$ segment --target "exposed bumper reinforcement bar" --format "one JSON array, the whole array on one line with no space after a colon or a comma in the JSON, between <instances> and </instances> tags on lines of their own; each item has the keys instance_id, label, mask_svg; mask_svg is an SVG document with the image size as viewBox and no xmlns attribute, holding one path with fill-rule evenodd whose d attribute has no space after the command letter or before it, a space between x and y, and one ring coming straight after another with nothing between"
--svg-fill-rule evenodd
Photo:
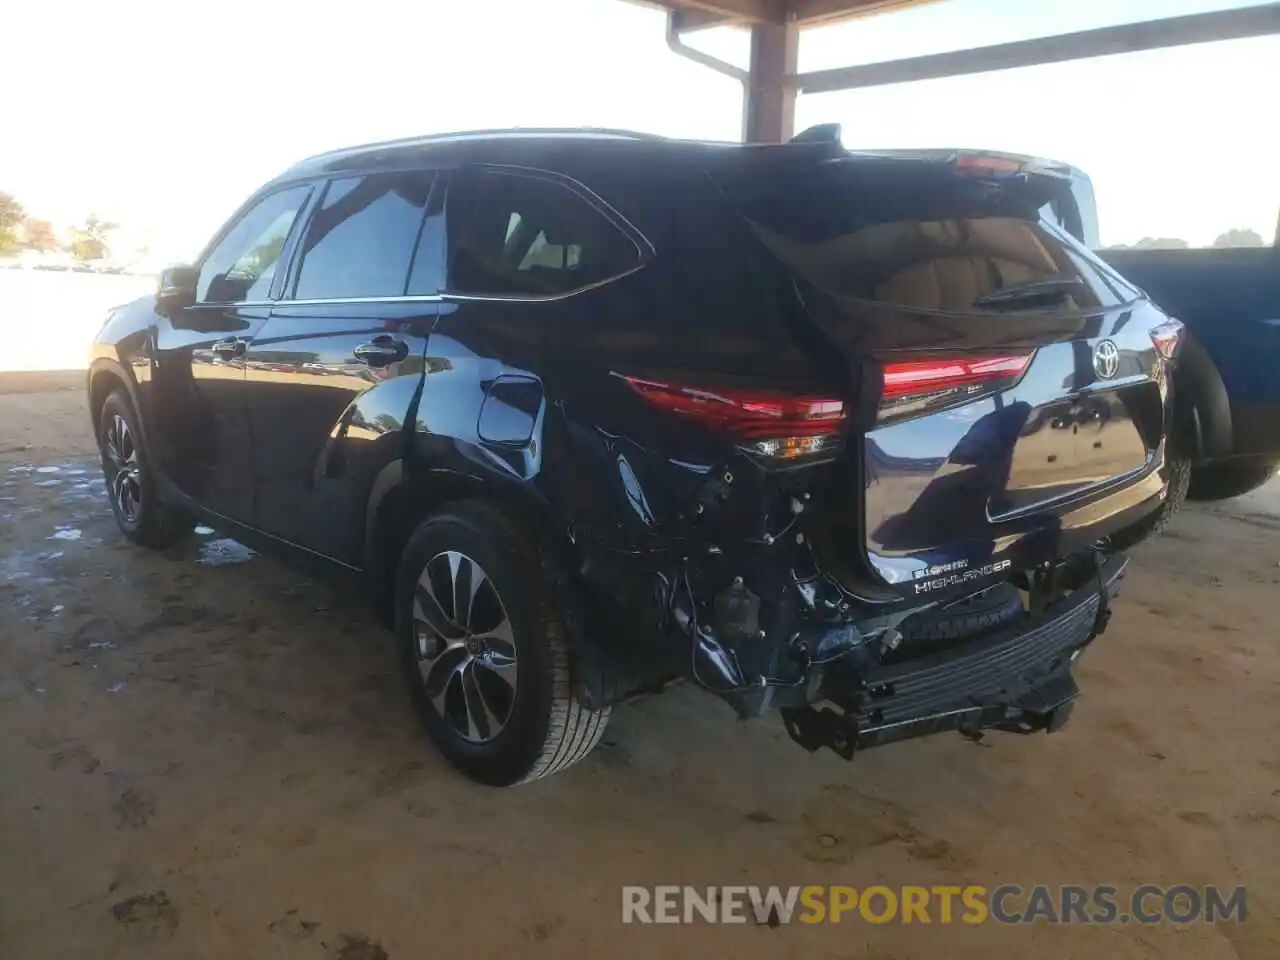
<instances>
[{"instance_id":1,"label":"exposed bumper reinforcement bar","mask_svg":"<svg viewBox=\"0 0 1280 960\"><path fill-rule=\"evenodd\" d=\"M1003 631L960 644L942 653L887 666L829 669L823 681L822 695L844 711L808 707L782 708L783 719L790 736L811 752L825 745L848 759L859 749L953 729L974 737L989 727L1021 732L1058 729L1066 722L1078 690L1070 671L1077 654L1106 628L1111 598L1115 595L1128 563L1124 556L1115 556L1099 564L1097 578L1041 612Z\"/></svg>"}]
</instances>

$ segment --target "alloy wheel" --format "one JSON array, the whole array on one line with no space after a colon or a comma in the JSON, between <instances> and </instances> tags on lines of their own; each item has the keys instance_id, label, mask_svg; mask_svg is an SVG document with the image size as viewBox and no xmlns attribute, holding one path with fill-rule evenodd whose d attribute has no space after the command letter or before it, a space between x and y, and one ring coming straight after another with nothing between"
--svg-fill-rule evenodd
<instances>
[{"instance_id":1,"label":"alloy wheel","mask_svg":"<svg viewBox=\"0 0 1280 960\"><path fill-rule=\"evenodd\" d=\"M142 504L141 468L136 441L125 419L118 413L113 415L105 431L103 449L107 485L114 504L125 521L130 524L136 523L140 515Z\"/></svg>"},{"instance_id":2,"label":"alloy wheel","mask_svg":"<svg viewBox=\"0 0 1280 960\"><path fill-rule=\"evenodd\" d=\"M473 744L493 741L510 720L518 682L517 656L511 621L496 587L480 565L461 551L447 551L436 554L424 567L414 593L413 618L418 664L428 698L435 711L456 734Z\"/></svg>"}]
</instances>

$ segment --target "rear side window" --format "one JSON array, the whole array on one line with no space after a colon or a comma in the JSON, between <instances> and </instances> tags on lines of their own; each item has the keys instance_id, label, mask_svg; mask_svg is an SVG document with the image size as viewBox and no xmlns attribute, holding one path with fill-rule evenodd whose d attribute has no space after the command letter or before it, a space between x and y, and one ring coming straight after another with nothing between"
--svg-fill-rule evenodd
<instances>
[{"instance_id":1,"label":"rear side window","mask_svg":"<svg viewBox=\"0 0 1280 960\"><path fill-rule=\"evenodd\" d=\"M930 164L837 162L815 167L802 183L740 199L739 206L768 248L805 278L828 293L915 310L964 313L1021 308L1083 310L1129 302L1140 295L1111 272L1099 267L1095 257L1046 213L1044 198L1015 184L1007 186L958 178L946 168ZM1006 295L1043 289L1041 298Z\"/></svg>"},{"instance_id":2,"label":"rear side window","mask_svg":"<svg viewBox=\"0 0 1280 960\"><path fill-rule=\"evenodd\" d=\"M571 187L551 178L481 168L459 174L451 185L446 205L449 290L460 293L499 296L543 296L565 294L624 274L640 263L640 252L635 243L601 211Z\"/></svg>"},{"instance_id":3,"label":"rear side window","mask_svg":"<svg viewBox=\"0 0 1280 960\"><path fill-rule=\"evenodd\" d=\"M310 195L311 186L299 186L277 191L263 198L244 213L222 236L202 261L196 288L196 303L223 303L262 300L267 298L284 245L296 218Z\"/></svg>"},{"instance_id":4,"label":"rear side window","mask_svg":"<svg viewBox=\"0 0 1280 960\"><path fill-rule=\"evenodd\" d=\"M404 295L411 262L422 226L434 177L431 173L411 172L345 178L331 181L303 236L294 298L299 299L395 297Z\"/></svg>"}]
</instances>

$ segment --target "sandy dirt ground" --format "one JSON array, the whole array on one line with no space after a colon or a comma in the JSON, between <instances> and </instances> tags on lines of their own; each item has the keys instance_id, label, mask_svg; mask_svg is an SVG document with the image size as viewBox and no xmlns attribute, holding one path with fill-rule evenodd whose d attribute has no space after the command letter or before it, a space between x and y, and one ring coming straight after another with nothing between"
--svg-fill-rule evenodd
<instances>
[{"instance_id":1,"label":"sandy dirt ground","mask_svg":"<svg viewBox=\"0 0 1280 960\"><path fill-rule=\"evenodd\" d=\"M116 533L101 486L78 376L0 375L0 958L77 958L381 958L551 956L840 958L1193 958L1271 960L1280 955L1280 631L1280 489L1184 514L1166 537L1138 551L1110 632L1081 662L1083 697L1071 726L1057 736L994 736L977 745L952 734L867 753L850 762L795 748L775 719L741 725L715 700L688 687L617 710L603 747L565 776L505 792L476 787L451 772L421 735L396 678L389 640L354 602L208 532L169 555L133 549ZM623 926L620 888L626 884L1114 884L1125 890L1144 883L1248 886L1246 923L1140 926L871 925L855 917L837 925Z\"/></svg>"}]
</instances>

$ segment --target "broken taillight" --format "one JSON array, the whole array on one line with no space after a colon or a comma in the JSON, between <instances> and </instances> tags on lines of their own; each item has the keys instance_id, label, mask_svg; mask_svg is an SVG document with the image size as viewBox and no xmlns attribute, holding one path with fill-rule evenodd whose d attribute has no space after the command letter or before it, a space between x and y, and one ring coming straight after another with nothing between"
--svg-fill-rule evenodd
<instances>
[{"instance_id":1,"label":"broken taillight","mask_svg":"<svg viewBox=\"0 0 1280 960\"><path fill-rule=\"evenodd\" d=\"M884 365L884 386L877 421L883 423L900 420L979 398L1012 386L1022 377L1031 361L1032 353L992 356L967 356L891 362Z\"/></svg>"},{"instance_id":2,"label":"broken taillight","mask_svg":"<svg viewBox=\"0 0 1280 960\"><path fill-rule=\"evenodd\" d=\"M824 452L834 446L846 415L843 400L833 397L788 394L772 391L707 388L619 375L632 389L654 407L664 412L720 430L742 441L745 448L761 456L789 460Z\"/></svg>"},{"instance_id":3,"label":"broken taillight","mask_svg":"<svg viewBox=\"0 0 1280 960\"><path fill-rule=\"evenodd\" d=\"M1167 322L1160 324L1149 331L1150 338L1158 353L1166 360L1173 360L1183 337L1184 327L1180 321L1170 318Z\"/></svg>"}]
</instances>

